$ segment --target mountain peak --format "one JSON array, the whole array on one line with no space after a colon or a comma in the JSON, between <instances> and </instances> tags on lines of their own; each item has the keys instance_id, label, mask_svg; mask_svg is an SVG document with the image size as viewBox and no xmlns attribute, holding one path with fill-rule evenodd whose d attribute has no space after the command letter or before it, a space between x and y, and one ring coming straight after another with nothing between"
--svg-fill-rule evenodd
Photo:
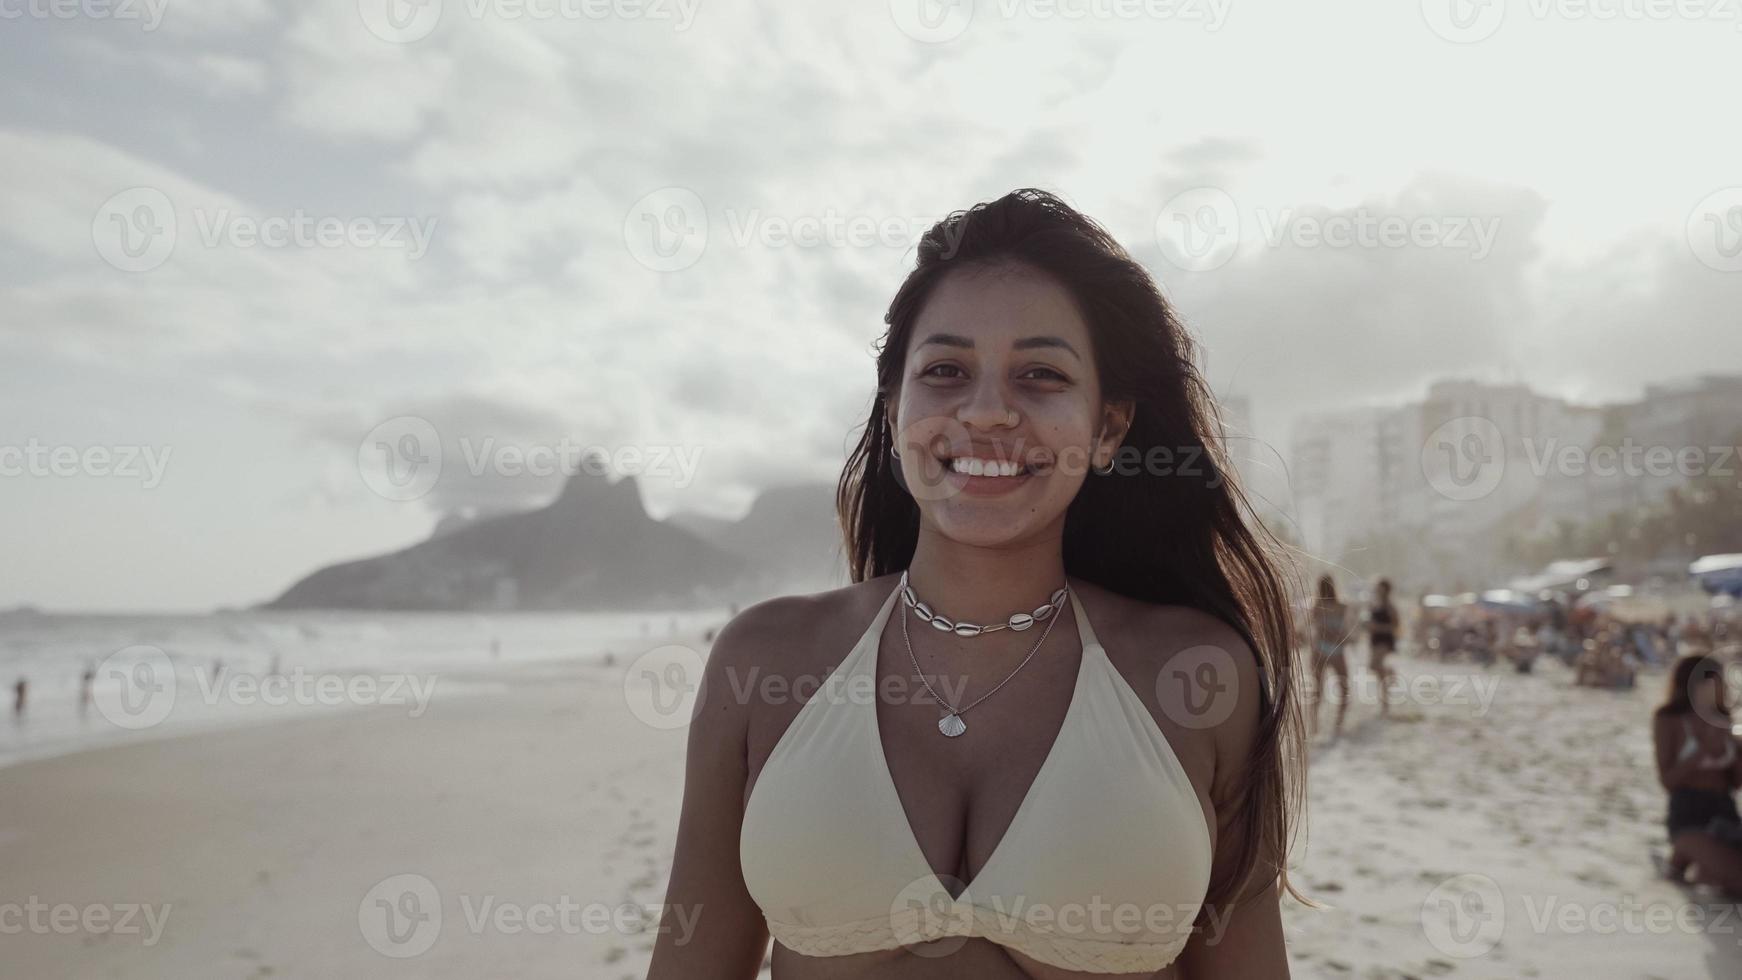
<instances>
[{"instance_id":1,"label":"mountain peak","mask_svg":"<svg viewBox=\"0 0 1742 980\"><path fill-rule=\"evenodd\" d=\"M603 503L614 506L634 505L639 511L643 508L637 482L633 475L624 475L613 482L608 473L599 472L599 467L584 466L569 476L551 506L555 509L567 509L579 506L595 507Z\"/></svg>"}]
</instances>

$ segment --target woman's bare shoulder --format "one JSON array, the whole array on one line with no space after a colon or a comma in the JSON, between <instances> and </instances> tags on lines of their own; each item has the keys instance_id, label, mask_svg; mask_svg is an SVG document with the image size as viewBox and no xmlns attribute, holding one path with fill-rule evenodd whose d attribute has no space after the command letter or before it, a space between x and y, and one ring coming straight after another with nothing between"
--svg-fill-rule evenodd
<instances>
[{"instance_id":1,"label":"woman's bare shoulder","mask_svg":"<svg viewBox=\"0 0 1742 980\"><path fill-rule=\"evenodd\" d=\"M1088 612L1107 655L1148 708L1164 732L1180 741L1241 751L1256 730L1264 691L1263 671L1254 651L1241 633L1222 619L1193 607L1149 602L1100 589L1084 589L1085 601L1094 603Z\"/></svg>"},{"instance_id":2,"label":"woman's bare shoulder","mask_svg":"<svg viewBox=\"0 0 1742 980\"><path fill-rule=\"evenodd\" d=\"M1238 630L1218 617L1194 607L1157 603L1124 595L1090 583L1085 583L1077 588L1086 604L1098 637L1116 663L1139 662L1152 668L1184 652L1207 646L1217 647L1234 659L1243 659L1257 666L1250 647Z\"/></svg>"},{"instance_id":3,"label":"woman's bare shoulder","mask_svg":"<svg viewBox=\"0 0 1742 980\"><path fill-rule=\"evenodd\" d=\"M727 668L756 669L777 673L797 673L813 668L815 658L839 645L837 641L855 628L862 630L893 586L896 576L890 575L814 593L781 595L761 600L743 609L724 625L714 641L709 658Z\"/></svg>"}]
</instances>

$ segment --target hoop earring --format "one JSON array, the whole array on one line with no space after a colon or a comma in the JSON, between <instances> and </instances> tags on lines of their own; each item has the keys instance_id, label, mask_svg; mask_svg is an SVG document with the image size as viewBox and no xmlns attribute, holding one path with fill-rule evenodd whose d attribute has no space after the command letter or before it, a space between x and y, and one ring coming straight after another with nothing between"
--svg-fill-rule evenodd
<instances>
[{"instance_id":1,"label":"hoop earring","mask_svg":"<svg viewBox=\"0 0 1742 980\"><path fill-rule=\"evenodd\" d=\"M889 433L890 441L890 453L893 458L897 460L902 459L896 447L897 445L893 433L893 429L886 419L886 427Z\"/></svg>"},{"instance_id":2,"label":"hoop earring","mask_svg":"<svg viewBox=\"0 0 1742 980\"><path fill-rule=\"evenodd\" d=\"M1097 475L1106 476L1112 473L1114 466L1114 462L1110 459L1105 469L1099 467L1091 464L1091 471ZM1098 442L1104 429L1102 431L1096 434L1096 441Z\"/></svg>"}]
</instances>

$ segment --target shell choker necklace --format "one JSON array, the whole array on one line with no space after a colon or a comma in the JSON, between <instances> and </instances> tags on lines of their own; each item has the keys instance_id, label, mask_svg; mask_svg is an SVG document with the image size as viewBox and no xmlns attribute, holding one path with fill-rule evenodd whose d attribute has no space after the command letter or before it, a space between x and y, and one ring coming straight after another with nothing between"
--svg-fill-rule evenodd
<instances>
[{"instance_id":1,"label":"shell choker necklace","mask_svg":"<svg viewBox=\"0 0 1742 980\"><path fill-rule=\"evenodd\" d=\"M961 716L993 695L1007 683L1030 661L1046 640L1068 595L1068 584L1054 593L1049 602L1030 613L1014 613L1006 623L986 627L965 623L953 623L930 610L928 606L918 600L907 581L907 573L904 569L901 581L901 593L907 605L913 608L918 616L941 631L949 631L961 636L975 636L1002 629L1026 630L1038 620L1048 620L1040 638L1021 662L994 687L969 704L959 707L942 697L927 681L914 653L907 627L908 619L904 612L902 619L903 636L914 670L930 695L947 713L938 721L938 728L944 736L954 738L963 734L967 727Z\"/></svg>"}]
</instances>

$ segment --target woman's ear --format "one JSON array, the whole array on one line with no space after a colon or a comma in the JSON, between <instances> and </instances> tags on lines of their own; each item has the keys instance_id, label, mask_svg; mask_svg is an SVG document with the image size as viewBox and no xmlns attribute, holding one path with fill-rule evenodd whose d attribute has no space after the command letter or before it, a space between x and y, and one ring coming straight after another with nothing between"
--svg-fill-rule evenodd
<instances>
[{"instance_id":1,"label":"woman's ear","mask_svg":"<svg viewBox=\"0 0 1742 980\"><path fill-rule=\"evenodd\" d=\"M1108 403L1103 408L1101 428L1110 448L1115 451L1122 444L1134 421L1135 402L1132 398Z\"/></svg>"}]
</instances>

